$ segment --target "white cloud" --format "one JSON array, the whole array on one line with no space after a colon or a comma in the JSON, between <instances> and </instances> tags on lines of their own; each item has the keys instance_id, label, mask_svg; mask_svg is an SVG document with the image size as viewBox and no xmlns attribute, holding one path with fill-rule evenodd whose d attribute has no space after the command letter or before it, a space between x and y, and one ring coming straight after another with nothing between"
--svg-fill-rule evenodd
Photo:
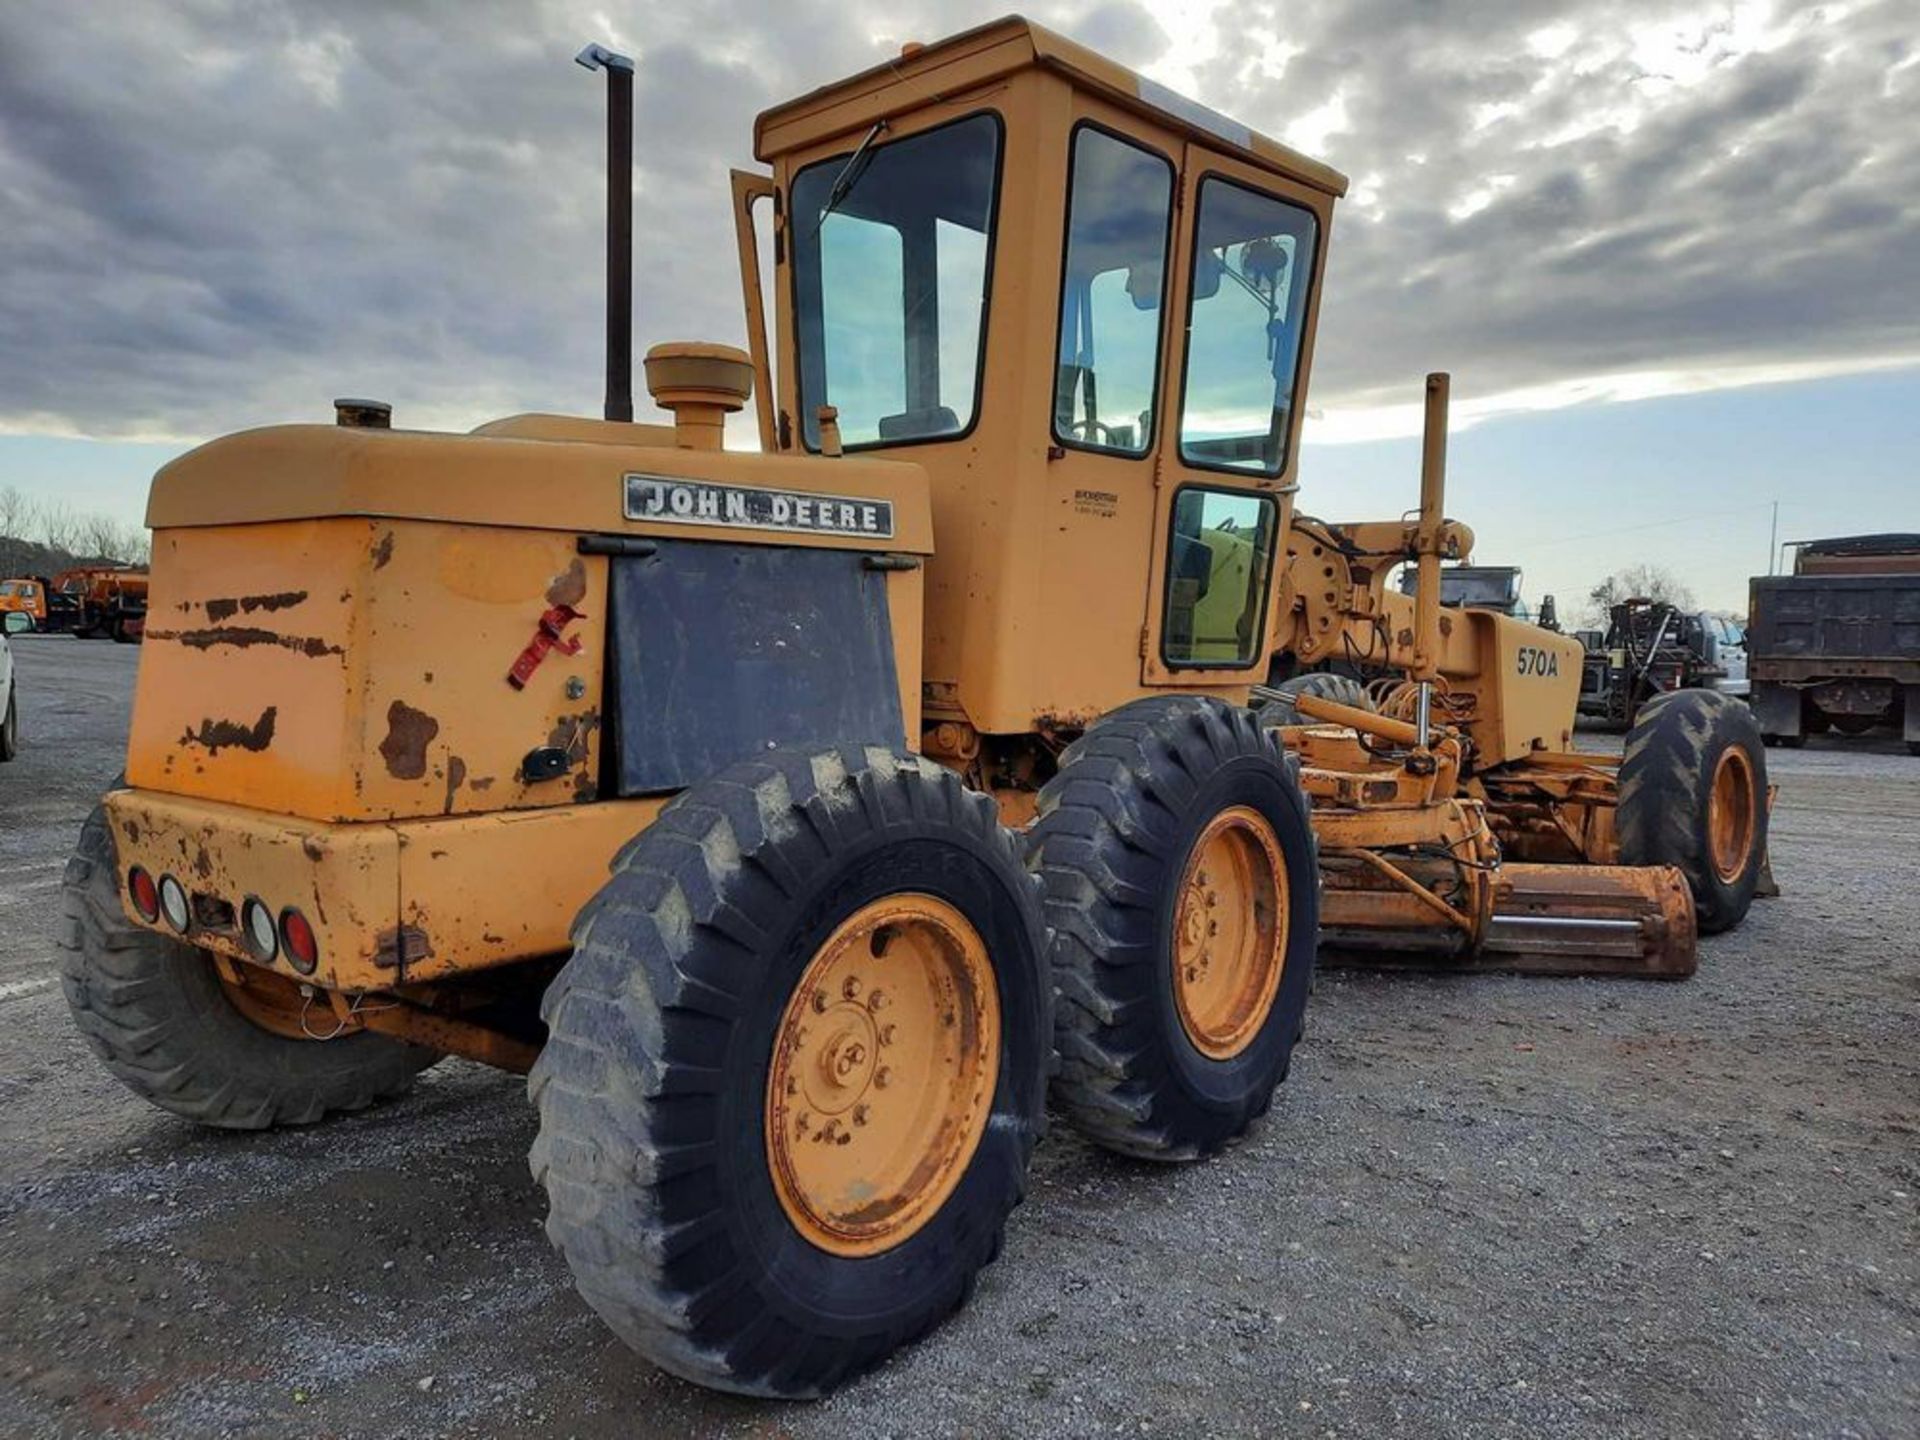
<instances>
[{"instance_id":1,"label":"white cloud","mask_svg":"<svg viewBox=\"0 0 1920 1440\"><path fill-rule=\"evenodd\" d=\"M366 391L394 398L405 421L462 426L503 410L593 407L600 383L600 84L568 63L581 42L600 37L639 56L637 335L740 339L742 331L724 172L746 160L756 110L984 18L952 0L617 5L479 0L345 6L310 0L203 0L102 9L32 0L0 16L0 431L191 437L282 418L323 418L331 395ZM1389 0L1046 0L1034 15L1245 123L1318 152L1357 180L1334 228L1311 400L1324 436L1405 433L1401 400L1432 367L1454 371L1463 424L1480 416L1867 368L1920 354L1920 131L1912 122L1916 48L1901 0L1834 4L1552 0L1521 6Z\"/></svg>"}]
</instances>

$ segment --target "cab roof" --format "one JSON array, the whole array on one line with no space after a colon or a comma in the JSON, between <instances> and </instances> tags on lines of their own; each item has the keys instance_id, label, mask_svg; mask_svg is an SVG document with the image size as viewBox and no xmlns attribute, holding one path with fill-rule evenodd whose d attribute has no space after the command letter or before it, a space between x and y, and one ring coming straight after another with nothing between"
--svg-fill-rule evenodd
<instances>
[{"instance_id":1,"label":"cab roof","mask_svg":"<svg viewBox=\"0 0 1920 1440\"><path fill-rule=\"evenodd\" d=\"M868 127L877 121L977 87L1014 71L1040 67L1062 74L1074 84L1200 141L1228 150L1261 167L1334 196L1345 195L1349 182L1343 174L1055 33L1013 15L923 47L907 46L899 57L762 112L755 121L754 153L761 162Z\"/></svg>"}]
</instances>

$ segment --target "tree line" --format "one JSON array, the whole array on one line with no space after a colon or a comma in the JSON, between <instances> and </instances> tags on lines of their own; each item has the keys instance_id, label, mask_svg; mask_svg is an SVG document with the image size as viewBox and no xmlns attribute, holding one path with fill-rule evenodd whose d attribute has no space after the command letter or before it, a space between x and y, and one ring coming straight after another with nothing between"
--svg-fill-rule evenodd
<instances>
[{"instance_id":1,"label":"tree line","mask_svg":"<svg viewBox=\"0 0 1920 1440\"><path fill-rule=\"evenodd\" d=\"M0 579L31 575L51 575L74 565L105 562L145 564L150 554L150 534L143 525L106 514L79 511L67 502L55 499L34 499L13 486L0 487Z\"/></svg>"}]
</instances>

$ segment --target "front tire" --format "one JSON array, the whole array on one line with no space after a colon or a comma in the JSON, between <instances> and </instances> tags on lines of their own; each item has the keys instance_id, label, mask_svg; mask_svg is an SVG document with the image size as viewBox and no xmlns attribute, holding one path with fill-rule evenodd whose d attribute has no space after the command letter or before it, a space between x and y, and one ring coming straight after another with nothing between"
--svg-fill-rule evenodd
<instances>
[{"instance_id":1,"label":"front tire","mask_svg":"<svg viewBox=\"0 0 1920 1440\"><path fill-rule=\"evenodd\" d=\"M1043 1120L1051 1004L1039 894L992 802L935 763L874 748L781 753L737 765L681 794L615 861L612 877L575 923L575 953L542 1005L551 1036L529 1080L541 1127L529 1164L551 1201L547 1228L585 1299L626 1342L660 1367L703 1386L749 1394L805 1398L825 1393L928 1332L967 1300L979 1270L995 1257Z\"/></svg>"},{"instance_id":2,"label":"front tire","mask_svg":"<svg viewBox=\"0 0 1920 1440\"><path fill-rule=\"evenodd\" d=\"M364 1030L323 1041L276 1033L242 1013L206 953L131 922L121 909L119 866L103 806L89 816L65 872L62 919L56 938L62 985L77 1027L109 1072L129 1089L163 1110L210 1127L243 1131L312 1123L332 1113L354 1111L407 1092L418 1073L439 1058L434 1052ZM279 975L263 974L262 981L291 984Z\"/></svg>"},{"instance_id":3,"label":"front tire","mask_svg":"<svg viewBox=\"0 0 1920 1440\"><path fill-rule=\"evenodd\" d=\"M1032 862L1044 877L1058 989L1056 1102L1080 1131L1106 1148L1145 1159L1180 1160L1209 1155L1237 1138L1268 1108L1301 1033L1317 948L1319 888L1316 853L1297 762L1250 711L1211 698L1184 696L1140 700L1110 713L1065 751L1057 776L1043 789L1030 842Z\"/></svg>"},{"instance_id":4,"label":"front tire","mask_svg":"<svg viewBox=\"0 0 1920 1440\"><path fill-rule=\"evenodd\" d=\"M1746 916L1765 866L1768 820L1765 745L1751 710L1743 703L1709 690L1672 691L1645 705L1625 743L1615 823L1621 862L1630 865L1671 865L1683 872L1694 895L1700 932L1710 934L1732 929Z\"/></svg>"},{"instance_id":5,"label":"front tire","mask_svg":"<svg viewBox=\"0 0 1920 1440\"><path fill-rule=\"evenodd\" d=\"M0 720L0 762L11 762L18 753L19 726L17 708L17 683L9 692L4 718Z\"/></svg>"}]
</instances>

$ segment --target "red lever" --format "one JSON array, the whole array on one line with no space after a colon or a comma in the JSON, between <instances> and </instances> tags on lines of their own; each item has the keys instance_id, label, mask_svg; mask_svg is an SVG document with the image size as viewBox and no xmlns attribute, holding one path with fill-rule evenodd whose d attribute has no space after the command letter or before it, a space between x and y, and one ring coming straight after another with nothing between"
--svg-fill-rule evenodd
<instances>
[{"instance_id":1,"label":"red lever","mask_svg":"<svg viewBox=\"0 0 1920 1440\"><path fill-rule=\"evenodd\" d=\"M534 637L514 662L507 676L508 683L516 689L522 689L549 652L557 649L563 654L571 656L579 653L582 648L581 639L564 635L565 627L584 616L570 605L562 604L548 609L540 618Z\"/></svg>"}]
</instances>

